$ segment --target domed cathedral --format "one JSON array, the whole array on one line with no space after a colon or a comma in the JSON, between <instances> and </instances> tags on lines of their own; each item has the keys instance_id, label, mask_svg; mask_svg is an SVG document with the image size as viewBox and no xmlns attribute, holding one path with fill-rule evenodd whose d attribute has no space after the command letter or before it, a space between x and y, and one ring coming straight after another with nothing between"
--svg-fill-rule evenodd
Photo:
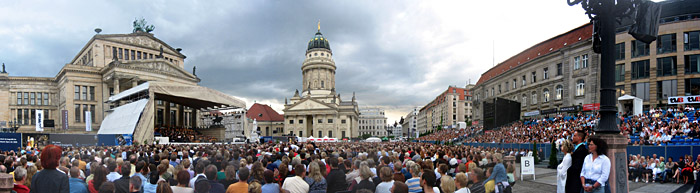
<instances>
[{"instance_id":1,"label":"domed cathedral","mask_svg":"<svg viewBox=\"0 0 700 193\"><path fill-rule=\"evenodd\" d=\"M335 138L353 138L358 137L358 128L359 110L354 93L350 101L343 101L340 94L336 93L335 80L336 65L332 57L333 54L328 39L324 37L320 30L320 24L319 22L318 30L314 36L310 39L305 54L305 59L302 64L301 68L302 74L302 92L296 91L294 95L289 101L285 99L284 117L285 119L285 129L289 135L301 137L315 137L320 138L324 137Z\"/></svg>"}]
</instances>

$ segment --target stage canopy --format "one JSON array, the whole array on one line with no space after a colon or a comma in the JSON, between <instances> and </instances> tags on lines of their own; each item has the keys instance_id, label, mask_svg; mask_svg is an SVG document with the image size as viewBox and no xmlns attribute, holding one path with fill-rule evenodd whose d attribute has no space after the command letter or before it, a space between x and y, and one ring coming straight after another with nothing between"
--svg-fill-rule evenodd
<instances>
[{"instance_id":1,"label":"stage canopy","mask_svg":"<svg viewBox=\"0 0 700 193\"><path fill-rule=\"evenodd\" d=\"M197 109L205 109L209 108L214 109L224 107L232 107L245 108L245 102L220 92L216 90L201 86L195 85L187 85L153 81L149 81L110 97L109 102L118 101L143 92L153 93L155 95L155 99L168 101Z\"/></svg>"}]
</instances>

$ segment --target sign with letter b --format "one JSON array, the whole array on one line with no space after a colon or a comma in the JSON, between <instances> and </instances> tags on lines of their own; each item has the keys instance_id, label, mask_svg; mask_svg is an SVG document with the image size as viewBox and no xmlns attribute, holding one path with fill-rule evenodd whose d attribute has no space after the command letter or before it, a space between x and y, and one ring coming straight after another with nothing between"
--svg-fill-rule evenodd
<instances>
[{"instance_id":1,"label":"sign with letter b","mask_svg":"<svg viewBox=\"0 0 700 193\"><path fill-rule=\"evenodd\" d=\"M533 177L533 181L535 178L534 157L530 156L523 156L525 157L521 157L521 179L523 179L523 175L532 175Z\"/></svg>"}]
</instances>

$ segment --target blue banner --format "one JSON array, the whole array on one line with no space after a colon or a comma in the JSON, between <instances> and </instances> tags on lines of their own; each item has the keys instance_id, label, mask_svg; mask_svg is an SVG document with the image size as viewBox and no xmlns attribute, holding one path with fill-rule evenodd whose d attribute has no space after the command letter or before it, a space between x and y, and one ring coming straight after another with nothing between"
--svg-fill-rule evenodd
<instances>
[{"instance_id":1,"label":"blue banner","mask_svg":"<svg viewBox=\"0 0 700 193\"><path fill-rule=\"evenodd\" d=\"M20 133L0 133L0 150L4 151L8 151L13 150L17 151L21 148L22 134Z\"/></svg>"}]
</instances>

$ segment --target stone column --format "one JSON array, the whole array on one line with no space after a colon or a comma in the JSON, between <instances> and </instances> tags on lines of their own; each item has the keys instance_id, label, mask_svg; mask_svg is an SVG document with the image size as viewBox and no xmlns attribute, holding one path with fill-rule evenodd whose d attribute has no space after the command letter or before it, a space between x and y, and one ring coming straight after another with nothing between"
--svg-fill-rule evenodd
<instances>
[{"instance_id":1,"label":"stone column","mask_svg":"<svg viewBox=\"0 0 700 193\"><path fill-rule=\"evenodd\" d=\"M132 88L137 86L138 85L138 81L139 80L135 79L131 81L132 84Z\"/></svg>"},{"instance_id":2,"label":"stone column","mask_svg":"<svg viewBox=\"0 0 700 193\"><path fill-rule=\"evenodd\" d=\"M114 80L113 85L114 92L113 94L115 95L119 93L120 91L120 83L118 78L117 77L113 77L113 82Z\"/></svg>"},{"instance_id":3,"label":"stone column","mask_svg":"<svg viewBox=\"0 0 700 193\"><path fill-rule=\"evenodd\" d=\"M627 176L628 176L627 157L626 149L627 143L627 139L623 136L618 133L605 133L601 134L596 134L595 136L599 137L608 143L608 150L606 156L610 159L611 165L608 181L610 188L611 192L614 193L629 192Z\"/></svg>"}]
</instances>

